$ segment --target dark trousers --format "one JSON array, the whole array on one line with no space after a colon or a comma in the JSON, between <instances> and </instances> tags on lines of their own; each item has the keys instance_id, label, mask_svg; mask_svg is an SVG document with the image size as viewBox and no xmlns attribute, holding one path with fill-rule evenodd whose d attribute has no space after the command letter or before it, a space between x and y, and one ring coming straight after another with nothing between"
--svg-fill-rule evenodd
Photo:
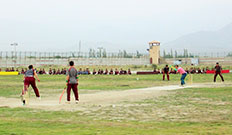
<instances>
[{"instance_id":1,"label":"dark trousers","mask_svg":"<svg viewBox=\"0 0 232 135\"><path fill-rule=\"evenodd\" d=\"M167 74L167 80L169 80L169 73L165 73L164 71L163 76L163 80L165 80L165 74Z\"/></svg>"},{"instance_id":2,"label":"dark trousers","mask_svg":"<svg viewBox=\"0 0 232 135\"><path fill-rule=\"evenodd\" d=\"M27 91L30 85L31 85L33 89L36 96L36 97L40 97L39 91L37 87L36 86L35 78L33 77L26 77L24 81L24 90L22 94L24 95L24 91Z\"/></svg>"},{"instance_id":3,"label":"dark trousers","mask_svg":"<svg viewBox=\"0 0 232 135\"><path fill-rule=\"evenodd\" d=\"M222 72L215 72L214 78L214 82L216 82L216 79L218 75L220 76L222 81L224 82L224 79L221 73Z\"/></svg>"},{"instance_id":4,"label":"dark trousers","mask_svg":"<svg viewBox=\"0 0 232 135\"><path fill-rule=\"evenodd\" d=\"M67 89L67 101L70 101L71 88L73 91L75 96L75 100L79 101L78 91L77 86L77 84L68 84Z\"/></svg>"},{"instance_id":5,"label":"dark trousers","mask_svg":"<svg viewBox=\"0 0 232 135\"><path fill-rule=\"evenodd\" d=\"M185 74L182 74L181 79L181 85L184 85L185 83L185 81L184 80L187 75L187 73L183 73Z\"/></svg>"}]
</instances>

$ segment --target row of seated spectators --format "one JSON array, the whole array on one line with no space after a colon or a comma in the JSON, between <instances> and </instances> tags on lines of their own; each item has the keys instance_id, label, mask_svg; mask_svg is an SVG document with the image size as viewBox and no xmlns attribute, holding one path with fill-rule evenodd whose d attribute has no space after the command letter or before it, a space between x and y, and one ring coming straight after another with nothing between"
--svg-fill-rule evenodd
<instances>
[{"instance_id":1,"label":"row of seated spectators","mask_svg":"<svg viewBox=\"0 0 232 135\"><path fill-rule=\"evenodd\" d=\"M115 70L111 69L110 70L106 69L105 68L105 72L103 69L98 69L98 70L97 72L94 68L92 74L94 75L98 74L103 75L104 74L105 75L109 74L110 75L127 75L125 74L131 75L132 74L130 69L126 70L123 70L122 67L119 71L117 68Z\"/></svg>"},{"instance_id":2,"label":"row of seated spectators","mask_svg":"<svg viewBox=\"0 0 232 135\"><path fill-rule=\"evenodd\" d=\"M106 69L105 70L101 69L97 69L99 70L97 72L94 68L92 72L87 68L84 70L83 71L81 67L78 71L79 76L80 74L84 74L88 75L89 74L98 75L96 74L101 75L124 75L126 74L131 75L131 71L130 69L126 70L121 69L120 71L116 68L115 70L111 69L110 70ZM35 69L37 73L38 74L43 75L41 74L57 75L65 75L67 71L67 69L65 68L59 69L55 70L57 69L51 69L51 67L47 73L45 70L46 69L38 69L40 70ZM18 69L18 67L16 70L13 68L6 68L5 71L7 72L11 72L15 71L19 72L21 74L25 74L25 73L27 70L27 68L22 68L20 72ZM0 70L1 72L1 67Z\"/></svg>"},{"instance_id":3,"label":"row of seated spectators","mask_svg":"<svg viewBox=\"0 0 232 135\"><path fill-rule=\"evenodd\" d=\"M81 74L90 75L88 74L98 75L96 74L101 75L109 75L107 74L111 75L115 74L116 75L128 74L131 75L131 72L129 68L128 71L121 69L119 72L117 69L113 70L114 69L107 70L109 69L102 70L104 69L98 69L98 70L97 72L94 68L92 72L87 68L83 70L82 69L81 67L78 71L79 76ZM51 69L50 67L48 74L53 75L55 75L66 74L67 70L66 68L55 70L57 69ZM40 72L39 73L40 75Z\"/></svg>"},{"instance_id":4,"label":"row of seated spectators","mask_svg":"<svg viewBox=\"0 0 232 135\"><path fill-rule=\"evenodd\" d=\"M78 74L89 74L98 75L96 74L103 75L108 75L106 74L113 75L120 75L127 74L131 75L131 71L130 69L126 70L123 70L122 67L119 71L117 68L115 70L111 69L110 70L106 69L105 70L101 69L95 70L94 68L92 72L87 68L83 70L81 67L78 71ZM66 68L58 69L51 69L51 67L47 73L45 70L46 69L38 69L40 70L35 69L37 73L37 74L41 74L57 75L65 75L67 71L67 69ZM193 67L189 69L187 68L184 70L188 73L195 74L205 74L206 72L206 71L210 70L208 67L202 69L198 68L193 68ZM24 74L27 70L27 68L22 68L20 72L18 68L14 69L13 67L11 68L6 68L5 71L8 72L16 71L20 73L20 74ZM160 71L160 69L156 70L156 68L153 72L156 74L160 74L164 71ZM176 74L176 71L171 68L171 70L169 70L169 74ZM211 70L214 70L216 69L212 68ZM0 71L2 71L1 69L0 67Z\"/></svg>"},{"instance_id":5,"label":"row of seated spectators","mask_svg":"<svg viewBox=\"0 0 232 135\"><path fill-rule=\"evenodd\" d=\"M131 71L129 68L128 71L121 69L119 72L117 69L113 70L114 69L107 70L109 69L102 70L104 69L97 69L99 70L93 69L92 73L88 68L87 68L83 70L82 69L81 67L78 71L79 76L81 74L90 75L88 74L98 75L96 74L101 75L109 75L107 74L111 75L115 74L116 75L120 75L127 74L131 75ZM51 69L50 67L48 74L53 75L55 75L66 74L67 70L66 68L55 70L57 69ZM40 75L40 72L39 73Z\"/></svg>"}]
</instances>

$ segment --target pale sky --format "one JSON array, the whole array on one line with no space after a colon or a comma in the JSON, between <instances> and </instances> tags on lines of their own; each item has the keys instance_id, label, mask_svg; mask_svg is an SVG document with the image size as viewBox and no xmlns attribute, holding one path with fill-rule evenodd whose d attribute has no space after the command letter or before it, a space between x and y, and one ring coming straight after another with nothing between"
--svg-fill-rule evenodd
<instances>
[{"instance_id":1,"label":"pale sky","mask_svg":"<svg viewBox=\"0 0 232 135\"><path fill-rule=\"evenodd\" d=\"M126 50L129 52L134 52L137 50L144 53L148 47L148 41L155 40L161 41L161 49L162 43L166 43L186 34L203 30L217 30L232 22L232 0L0 0L0 51L10 51L13 49L9 44L16 42L19 44L16 50L25 51L71 51L78 50L78 44L80 39L82 42L81 51L87 51L91 48L95 48L102 46L109 52L118 52L118 50Z\"/></svg>"}]
</instances>

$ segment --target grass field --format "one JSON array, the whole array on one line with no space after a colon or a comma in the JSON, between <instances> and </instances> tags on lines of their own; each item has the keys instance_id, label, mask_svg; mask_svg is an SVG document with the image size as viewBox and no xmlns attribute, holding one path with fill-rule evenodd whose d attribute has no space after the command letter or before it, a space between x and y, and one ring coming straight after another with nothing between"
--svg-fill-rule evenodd
<instances>
[{"instance_id":1,"label":"grass field","mask_svg":"<svg viewBox=\"0 0 232 135\"><path fill-rule=\"evenodd\" d=\"M212 84L213 75L194 75L193 83L206 84L210 84L206 87L198 88L187 88L179 90L167 91L167 94L157 97L134 101L128 101L117 104L115 107L109 106L98 107L85 105L87 110L65 111L51 111L40 109L33 109L25 107L10 108L6 106L0 107L0 135L58 135L133 135L172 135L176 134L181 135L228 135L232 134L232 74L224 74L226 84L222 85L220 83ZM157 86L179 84L180 75L171 75L171 81L162 81L162 75L148 75L114 76L106 76L102 75L92 76L83 76L80 77L79 87L81 94L91 91L110 91L115 90L119 91ZM43 75L38 77L42 81L38 84L42 97L60 94L65 84L65 76L53 76ZM0 97L8 97L17 98L22 88L22 76L0 76Z\"/></svg>"},{"instance_id":2,"label":"grass field","mask_svg":"<svg viewBox=\"0 0 232 135\"><path fill-rule=\"evenodd\" d=\"M142 88L158 86L175 84L179 84L180 82L180 75L170 75L170 77L171 81L163 81L162 79L162 75L81 75L79 81L79 89L83 90L121 90L138 88ZM45 93L58 93L64 88L66 83L65 80L66 79L64 75L40 75L39 77L41 81L40 83L37 83L41 93L45 95L47 94ZM23 87L23 76L19 75L20 76L0 76L0 87L1 85L0 95L6 97L13 97L18 96ZM205 83L212 82L213 80L213 75L211 74L196 74L194 75L193 76L193 82L196 83ZM224 77L227 82L232 80L232 78L231 74L224 74ZM219 77L218 76L218 81L221 81ZM188 76L186 79L187 83L188 81ZM138 78L139 80L136 79Z\"/></svg>"}]
</instances>

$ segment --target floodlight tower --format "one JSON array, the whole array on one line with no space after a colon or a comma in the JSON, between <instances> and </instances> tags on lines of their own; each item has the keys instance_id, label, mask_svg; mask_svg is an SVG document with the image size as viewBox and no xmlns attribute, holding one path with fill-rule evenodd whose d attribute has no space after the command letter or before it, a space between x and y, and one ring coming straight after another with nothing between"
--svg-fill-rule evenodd
<instances>
[{"instance_id":1,"label":"floodlight tower","mask_svg":"<svg viewBox=\"0 0 232 135\"><path fill-rule=\"evenodd\" d=\"M16 56L17 58L16 53L16 48L18 45L18 43L11 43L13 44L9 44L13 47L14 47L14 58L15 56L14 64L14 68L16 68L15 64L16 66Z\"/></svg>"}]
</instances>

